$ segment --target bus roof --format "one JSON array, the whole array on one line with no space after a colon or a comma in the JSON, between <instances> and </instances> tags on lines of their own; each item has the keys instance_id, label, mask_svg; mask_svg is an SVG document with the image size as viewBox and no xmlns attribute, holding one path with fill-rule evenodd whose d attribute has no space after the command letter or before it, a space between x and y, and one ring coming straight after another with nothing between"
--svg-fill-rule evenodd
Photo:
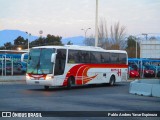
<instances>
[{"instance_id":1,"label":"bus roof","mask_svg":"<svg viewBox=\"0 0 160 120\"><path fill-rule=\"evenodd\" d=\"M27 50L0 50L0 53L6 53L4 54L9 53L14 53L12 54L17 53L23 54L21 53L27 53L29 51Z\"/></svg>"},{"instance_id":2,"label":"bus roof","mask_svg":"<svg viewBox=\"0 0 160 120\"><path fill-rule=\"evenodd\" d=\"M122 53L126 53L127 55L127 52L123 50L106 50L102 48L98 47L89 46L85 46L71 45L67 45L63 46L43 46L33 47L33 49L38 48L51 48L62 49L66 49L81 50L92 51L107 52Z\"/></svg>"}]
</instances>

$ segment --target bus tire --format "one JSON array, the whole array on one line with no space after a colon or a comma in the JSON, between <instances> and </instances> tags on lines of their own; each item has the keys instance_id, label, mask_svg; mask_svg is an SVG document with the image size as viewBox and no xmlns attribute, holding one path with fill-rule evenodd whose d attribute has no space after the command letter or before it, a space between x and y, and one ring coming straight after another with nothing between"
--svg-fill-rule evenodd
<instances>
[{"instance_id":1,"label":"bus tire","mask_svg":"<svg viewBox=\"0 0 160 120\"><path fill-rule=\"evenodd\" d=\"M49 90L49 86L44 86L44 88L45 90Z\"/></svg>"},{"instance_id":2,"label":"bus tire","mask_svg":"<svg viewBox=\"0 0 160 120\"><path fill-rule=\"evenodd\" d=\"M115 84L115 76L113 74L110 79L109 85L112 86L116 85Z\"/></svg>"},{"instance_id":3,"label":"bus tire","mask_svg":"<svg viewBox=\"0 0 160 120\"><path fill-rule=\"evenodd\" d=\"M67 89L71 89L73 84L74 84L74 77L69 77L67 83Z\"/></svg>"}]
</instances>

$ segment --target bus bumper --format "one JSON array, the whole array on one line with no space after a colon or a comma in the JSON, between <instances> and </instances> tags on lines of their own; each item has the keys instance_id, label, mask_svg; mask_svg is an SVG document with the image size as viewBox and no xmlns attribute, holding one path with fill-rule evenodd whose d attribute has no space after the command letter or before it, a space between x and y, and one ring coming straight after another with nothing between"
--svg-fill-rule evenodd
<instances>
[{"instance_id":1,"label":"bus bumper","mask_svg":"<svg viewBox=\"0 0 160 120\"><path fill-rule=\"evenodd\" d=\"M50 86L54 86L52 84L52 80L26 80L26 83L30 85L37 85Z\"/></svg>"}]
</instances>

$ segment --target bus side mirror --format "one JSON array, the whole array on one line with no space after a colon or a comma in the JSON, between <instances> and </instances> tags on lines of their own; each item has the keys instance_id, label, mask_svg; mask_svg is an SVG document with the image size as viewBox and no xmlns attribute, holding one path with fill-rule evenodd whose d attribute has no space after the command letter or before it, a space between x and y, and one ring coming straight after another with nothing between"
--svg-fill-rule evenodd
<instances>
[{"instance_id":1,"label":"bus side mirror","mask_svg":"<svg viewBox=\"0 0 160 120\"><path fill-rule=\"evenodd\" d=\"M25 55L28 55L28 53L23 53L21 56L21 62L24 62Z\"/></svg>"},{"instance_id":2,"label":"bus side mirror","mask_svg":"<svg viewBox=\"0 0 160 120\"><path fill-rule=\"evenodd\" d=\"M30 55L28 59L31 60L31 56Z\"/></svg>"},{"instance_id":3,"label":"bus side mirror","mask_svg":"<svg viewBox=\"0 0 160 120\"><path fill-rule=\"evenodd\" d=\"M54 52L51 56L51 62L54 63L55 63L56 55Z\"/></svg>"}]
</instances>

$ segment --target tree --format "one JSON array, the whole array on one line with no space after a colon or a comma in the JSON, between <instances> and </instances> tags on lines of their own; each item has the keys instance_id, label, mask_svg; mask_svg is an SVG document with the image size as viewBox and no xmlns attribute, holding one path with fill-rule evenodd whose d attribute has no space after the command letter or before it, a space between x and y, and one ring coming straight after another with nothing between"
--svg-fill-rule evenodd
<instances>
[{"instance_id":1,"label":"tree","mask_svg":"<svg viewBox=\"0 0 160 120\"><path fill-rule=\"evenodd\" d=\"M0 46L0 50L5 50L5 47L4 46Z\"/></svg>"},{"instance_id":2,"label":"tree","mask_svg":"<svg viewBox=\"0 0 160 120\"><path fill-rule=\"evenodd\" d=\"M84 42L85 45L90 46L95 46L95 39L93 35L89 36L91 37L85 39Z\"/></svg>"},{"instance_id":3,"label":"tree","mask_svg":"<svg viewBox=\"0 0 160 120\"><path fill-rule=\"evenodd\" d=\"M56 36L48 34L46 38L43 38L41 37L37 39L36 40L31 42L30 45L31 43L31 47L37 46L41 46L52 45L62 45L61 39L63 38L59 36Z\"/></svg>"},{"instance_id":4,"label":"tree","mask_svg":"<svg viewBox=\"0 0 160 120\"><path fill-rule=\"evenodd\" d=\"M48 34L46 40L45 38L45 43L47 43L47 45L62 45L61 39L63 38L59 36L56 36Z\"/></svg>"},{"instance_id":5,"label":"tree","mask_svg":"<svg viewBox=\"0 0 160 120\"><path fill-rule=\"evenodd\" d=\"M70 40L69 42L68 40L67 45L73 45L73 44Z\"/></svg>"},{"instance_id":6,"label":"tree","mask_svg":"<svg viewBox=\"0 0 160 120\"><path fill-rule=\"evenodd\" d=\"M53 45L63 45L61 41L62 37L58 36L56 36L48 34L46 38L44 37L40 37L37 39L31 42L30 43L30 47L40 46ZM28 47L28 39L25 40L23 37L20 36L18 37L14 40L14 45L11 44L11 42L8 42L3 45L5 46L1 46L0 49L13 49L17 50L18 47L21 47L23 49L27 49Z\"/></svg>"},{"instance_id":7,"label":"tree","mask_svg":"<svg viewBox=\"0 0 160 120\"><path fill-rule=\"evenodd\" d=\"M11 50L13 46L11 42L8 42L4 44L4 49L9 50Z\"/></svg>"},{"instance_id":8,"label":"tree","mask_svg":"<svg viewBox=\"0 0 160 120\"><path fill-rule=\"evenodd\" d=\"M109 44L110 46L108 31L107 27L107 23L105 19L101 19L100 22L98 29L98 42L99 46L105 49L109 49Z\"/></svg>"},{"instance_id":9,"label":"tree","mask_svg":"<svg viewBox=\"0 0 160 120\"><path fill-rule=\"evenodd\" d=\"M98 29L98 46L103 48L106 49L125 49L126 45L125 36L125 31L126 27L122 26L121 27L119 22L118 22L113 25L115 26L111 25L110 30L110 35L108 30L107 27L107 23L105 19L101 19L100 22ZM91 38L88 38L84 41L85 45L94 46L95 42L95 40L93 36L89 37Z\"/></svg>"},{"instance_id":10,"label":"tree","mask_svg":"<svg viewBox=\"0 0 160 120\"><path fill-rule=\"evenodd\" d=\"M21 36L17 37L14 41L14 49L17 49L17 47L21 47L23 49L27 48L27 46L28 40L26 40L22 37Z\"/></svg>"},{"instance_id":11,"label":"tree","mask_svg":"<svg viewBox=\"0 0 160 120\"><path fill-rule=\"evenodd\" d=\"M107 23L105 19L101 19L100 22L99 26L98 27L98 46L103 48L106 49L107 49L107 45L109 45L108 32L107 27ZM95 38L92 34L89 38L85 39L84 44L88 46L94 46L95 44Z\"/></svg>"},{"instance_id":12,"label":"tree","mask_svg":"<svg viewBox=\"0 0 160 120\"><path fill-rule=\"evenodd\" d=\"M126 47L126 50L128 54L128 57L130 57L130 58L136 58L136 41L137 41L137 38L135 36L129 36L127 41L127 47ZM140 47L139 44L137 44L137 57L140 57ZM138 43L138 42L137 42Z\"/></svg>"},{"instance_id":13,"label":"tree","mask_svg":"<svg viewBox=\"0 0 160 120\"><path fill-rule=\"evenodd\" d=\"M45 38L39 37L39 38L31 42L30 45L31 47L40 46L44 46L45 44L44 40L45 42Z\"/></svg>"},{"instance_id":14,"label":"tree","mask_svg":"<svg viewBox=\"0 0 160 120\"><path fill-rule=\"evenodd\" d=\"M20 36L18 37L14 40L14 45L26 45L24 44L28 41L26 40L24 40L24 38Z\"/></svg>"},{"instance_id":15,"label":"tree","mask_svg":"<svg viewBox=\"0 0 160 120\"><path fill-rule=\"evenodd\" d=\"M120 26L120 23L118 22L113 25L115 26L111 26L110 30L111 32L111 37L112 45L117 46L117 49L121 49L123 44L124 44L125 35L125 31L126 27L124 26Z\"/></svg>"}]
</instances>

